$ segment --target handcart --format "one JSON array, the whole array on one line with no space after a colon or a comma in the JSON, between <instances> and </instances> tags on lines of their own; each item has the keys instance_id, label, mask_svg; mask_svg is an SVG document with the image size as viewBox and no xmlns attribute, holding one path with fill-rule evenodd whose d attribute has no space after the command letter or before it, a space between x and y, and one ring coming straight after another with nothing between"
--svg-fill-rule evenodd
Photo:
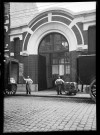
<instances>
[{"instance_id":1,"label":"handcart","mask_svg":"<svg viewBox=\"0 0 100 135\"><path fill-rule=\"evenodd\" d=\"M64 90L65 94L69 95L74 94L75 96L78 90L77 87L77 83L75 82L65 82L64 85Z\"/></svg>"}]
</instances>

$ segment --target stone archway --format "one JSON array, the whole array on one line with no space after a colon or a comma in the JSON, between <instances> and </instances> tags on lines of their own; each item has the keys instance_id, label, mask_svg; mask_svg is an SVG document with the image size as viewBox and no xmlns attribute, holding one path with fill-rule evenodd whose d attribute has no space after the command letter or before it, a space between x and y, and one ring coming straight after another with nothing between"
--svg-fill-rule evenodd
<instances>
[{"instance_id":1,"label":"stone archway","mask_svg":"<svg viewBox=\"0 0 100 135\"><path fill-rule=\"evenodd\" d=\"M60 22L56 22L56 21L54 22L48 22L44 24L39 26L32 34L29 39L27 46L27 51L29 55L38 55L38 48L40 43L43 38L44 37L48 34L54 32L56 32L61 34L68 40L69 46L69 52L72 51L76 50L77 46L77 41L76 37L74 33L71 29L72 28L70 28L66 25ZM39 87L39 82L38 85Z\"/></svg>"},{"instance_id":2,"label":"stone archway","mask_svg":"<svg viewBox=\"0 0 100 135\"><path fill-rule=\"evenodd\" d=\"M69 79L70 81L70 65L69 48L69 44L67 40L62 34L56 32L52 32L44 36L39 45L38 50L38 85L39 89L44 88L44 89L48 88L52 88L55 87L54 82L58 75L60 75L62 79ZM43 85L44 83L44 87Z\"/></svg>"},{"instance_id":3,"label":"stone archway","mask_svg":"<svg viewBox=\"0 0 100 135\"><path fill-rule=\"evenodd\" d=\"M76 50L77 46L77 40L73 31L66 25L62 23L58 22L48 22L50 23L46 23L41 26L37 28L31 36L28 43L27 48L28 54L38 54L38 47L41 40L45 35L51 32L56 32L60 33L68 40L69 44L69 51L73 51Z\"/></svg>"}]
</instances>

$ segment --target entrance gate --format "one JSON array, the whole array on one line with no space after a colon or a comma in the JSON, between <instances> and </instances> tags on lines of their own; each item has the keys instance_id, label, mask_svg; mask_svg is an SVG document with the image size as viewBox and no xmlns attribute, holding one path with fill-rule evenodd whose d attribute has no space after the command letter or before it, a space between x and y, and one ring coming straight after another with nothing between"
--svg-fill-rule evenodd
<instances>
[{"instance_id":1,"label":"entrance gate","mask_svg":"<svg viewBox=\"0 0 100 135\"><path fill-rule=\"evenodd\" d=\"M52 88L54 86L54 82L58 75L60 75L62 79L64 79L66 81L70 81L70 64L69 49L69 45L67 40L64 36L59 33L50 33L44 37L40 43L38 50L39 57L38 64L38 84L39 90L43 90L48 88Z\"/></svg>"}]
</instances>

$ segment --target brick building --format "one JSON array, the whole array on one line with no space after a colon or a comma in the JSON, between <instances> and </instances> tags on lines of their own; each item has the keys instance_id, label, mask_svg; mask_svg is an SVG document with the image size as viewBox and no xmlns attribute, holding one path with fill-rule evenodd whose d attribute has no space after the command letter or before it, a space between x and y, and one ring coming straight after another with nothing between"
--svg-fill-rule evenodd
<instances>
[{"instance_id":1,"label":"brick building","mask_svg":"<svg viewBox=\"0 0 100 135\"><path fill-rule=\"evenodd\" d=\"M10 35L9 33L10 39L10 56L15 58L19 60L19 84L21 84L26 83L23 81L22 74L26 77L29 75L32 79L34 83L33 82L32 90L35 91L51 88L53 87L55 78L56 78L58 74L66 81L76 81L77 77L77 56L80 54L85 54L88 52L94 52L95 50L96 42L95 44L96 18L96 11L94 10L86 12L74 13L73 12L63 8L50 8L39 12L37 7L35 3L10 3Z\"/></svg>"}]
</instances>

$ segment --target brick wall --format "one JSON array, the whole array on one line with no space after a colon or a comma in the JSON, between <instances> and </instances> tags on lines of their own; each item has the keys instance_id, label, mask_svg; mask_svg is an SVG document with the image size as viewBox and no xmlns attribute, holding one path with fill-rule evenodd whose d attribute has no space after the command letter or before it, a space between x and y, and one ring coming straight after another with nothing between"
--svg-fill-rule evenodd
<instances>
[{"instance_id":1,"label":"brick wall","mask_svg":"<svg viewBox=\"0 0 100 135\"><path fill-rule=\"evenodd\" d=\"M29 75L31 79L32 79L34 84L37 84L38 82L38 56L36 55L28 55L30 56L26 57L23 58L24 62L24 74L26 78L28 75Z\"/></svg>"},{"instance_id":2,"label":"brick wall","mask_svg":"<svg viewBox=\"0 0 100 135\"><path fill-rule=\"evenodd\" d=\"M91 26L90 28L89 26L88 35L88 50L89 52L93 52L94 51L95 53L96 49L96 26Z\"/></svg>"},{"instance_id":3,"label":"brick wall","mask_svg":"<svg viewBox=\"0 0 100 135\"><path fill-rule=\"evenodd\" d=\"M80 52L75 51L71 51L73 52L70 52L70 60L71 68L70 81L73 81L71 82L75 81L76 83L77 79L77 58Z\"/></svg>"}]
</instances>

